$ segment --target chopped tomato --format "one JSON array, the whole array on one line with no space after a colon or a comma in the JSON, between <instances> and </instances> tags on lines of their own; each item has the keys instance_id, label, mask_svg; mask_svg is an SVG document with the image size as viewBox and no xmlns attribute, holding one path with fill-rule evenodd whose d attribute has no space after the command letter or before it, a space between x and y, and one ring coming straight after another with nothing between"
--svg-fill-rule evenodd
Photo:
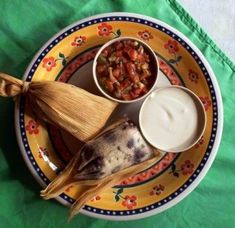
<instances>
[{"instance_id":1,"label":"chopped tomato","mask_svg":"<svg viewBox=\"0 0 235 228\"><path fill-rule=\"evenodd\" d=\"M121 50L123 48L123 44L121 42L118 42L114 43L114 48L117 50Z\"/></svg>"},{"instance_id":2,"label":"chopped tomato","mask_svg":"<svg viewBox=\"0 0 235 228\"><path fill-rule=\"evenodd\" d=\"M141 88L137 88L132 91L139 96L141 94L142 90Z\"/></svg>"},{"instance_id":3,"label":"chopped tomato","mask_svg":"<svg viewBox=\"0 0 235 228\"><path fill-rule=\"evenodd\" d=\"M107 66L105 65L98 65L97 67L97 71L98 75L101 74L107 70Z\"/></svg>"},{"instance_id":4,"label":"chopped tomato","mask_svg":"<svg viewBox=\"0 0 235 228\"><path fill-rule=\"evenodd\" d=\"M132 99L135 99L139 97L139 95L132 91L130 93Z\"/></svg>"},{"instance_id":5,"label":"chopped tomato","mask_svg":"<svg viewBox=\"0 0 235 228\"><path fill-rule=\"evenodd\" d=\"M150 60L148 55L145 53L143 53L144 60L145 60L148 64Z\"/></svg>"},{"instance_id":6,"label":"chopped tomato","mask_svg":"<svg viewBox=\"0 0 235 228\"><path fill-rule=\"evenodd\" d=\"M128 54L130 58L132 61L136 61L138 56L138 52L134 49L132 48L128 50Z\"/></svg>"},{"instance_id":7,"label":"chopped tomato","mask_svg":"<svg viewBox=\"0 0 235 228\"><path fill-rule=\"evenodd\" d=\"M143 55L139 54L138 54L137 58L138 62L142 63L142 65L145 61L145 57Z\"/></svg>"},{"instance_id":8,"label":"chopped tomato","mask_svg":"<svg viewBox=\"0 0 235 228\"><path fill-rule=\"evenodd\" d=\"M115 78L119 78L121 75L121 70L118 68L117 68L113 70L113 75Z\"/></svg>"},{"instance_id":9,"label":"chopped tomato","mask_svg":"<svg viewBox=\"0 0 235 228\"><path fill-rule=\"evenodd\" d=\"M129 74L130 79L135 83L139 82L139 78L138 74L136 70L135 64L134 64L130 62L129 61L126 65L127 70Z\"/></svg>"},{"instance_id":10,"label":"chopped tomato","mask_svg":"<svg viewBox=\"0 0 235 228\"><path fill-rule=\"evenodd\" d=\"M122 57L123 55L123 51L121 50L117 51L116 52L116 57Z\"/></svg>"},{"instance_id":11,"label":"chopped tomato","mask_svg":"<svg viewBox=\"0 0 235 228\"><path fill-rule=\"evenodd\" d=\"M105 48L102 52L103 56L107 57L109 55L110 51L108 48Z\"/></svg>"},{"instance_id":12,"label":"chopped tomato","mask_svg":"<svg viewBox=\"0 0 235 228\"><path fill-rule=\"evenodd\" d=\"M131 84L130 80L126 79L121 83L121 89L123 90L127 88L127 87L131 85Z\"/></svg>"},{"instance_id":13,"label":"chopped tomato","mask_svg":"<svg viewBox=\"0 0 235 228\"><path fill-rule=\"evenodd\" d=\"M98 58L96 71L97 73L99 83L101 84L110 95L118 99L129 100L135 99L140 97L147 93L154 83L156 79L151 65L149 53L146 50L138 41L128 39L126 40L118 41L107 47L103 50L101 54Z\"/></svg>"},{"instance_id":14,"label":"chopped tomato","mask_svg":"<svg viewBox=\"0 0 235 228\"><path fill-rule=\"evenodd\" d=\"M134 98L129 94L122 94L122 98L125 100L132 100Z\"/></svg>"},{"instance_id":15,"label":"chopped tomato","mask_svg":"<svg viewBox=\"0 0 235 228\"><path fill-rule=\"evenodd\" d=\"M107 89L109 92L113 92L114 88L113 83L111 80L106 80L105 83L105 85Z\"/></svg>"}]
</instances>

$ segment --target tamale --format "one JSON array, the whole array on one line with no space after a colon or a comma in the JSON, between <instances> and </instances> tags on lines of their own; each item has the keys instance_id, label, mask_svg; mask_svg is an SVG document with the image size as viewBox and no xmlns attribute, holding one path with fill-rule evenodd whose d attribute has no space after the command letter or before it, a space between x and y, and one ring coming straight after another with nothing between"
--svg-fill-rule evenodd
<instances>
[{"instance_id":1,"label":"tamale","mask_svg":"<svg viewBox=\"0 0 235 228\"><path fill-rule=\"evenodd\" d=\"M88 186L88 189L81 194L71 208L69 218L71 218L76 214L77 214L82 206L95 195L104 189L117 183L128 176L133 175L150 165L157 157L160 154L146 142L142 136L139 130L132 121L123 119L109 127L92 140L88 141L74 157L62 173L55 178L47 187L45 190L41 191L41 195L44 199L48 199L56 197L60 194L70 185Z\"/></svg>"},{"instance_id":2,"label":"tamale","mask_svg":"<svg viewBox=\"0 0 235 228\"><path fill-rule=\"evenodd\" d=\"M94 95L78 87L65 83L53 81L35 81L29 82L20 80L6 74L0 72L0 96L17 98L21 95L25 96L27 101L36 115L40 118L49 123L59 127L64 130L70 133L78 139L82 141L86 141L94 137L104 126L109 117L117 105L117 103L102 97Z\"/></svg>"}]
</instances>

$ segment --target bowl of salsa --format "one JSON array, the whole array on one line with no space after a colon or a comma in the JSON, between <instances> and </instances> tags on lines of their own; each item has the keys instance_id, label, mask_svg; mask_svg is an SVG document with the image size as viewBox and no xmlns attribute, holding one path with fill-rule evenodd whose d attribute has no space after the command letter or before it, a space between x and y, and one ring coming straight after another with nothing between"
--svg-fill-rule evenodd
<instances>
[{"instance_id":1,"label":"bowl of salsa","mask_svg":"<svg viewBox=\"0 0 235 228\"><path fill-rule=\"evenodd\" d=\"M129 103L141 100L150 94L157 82L157 77L159 70L159 66L157 58L151 47L144 42L136 38L128 37L121 37L109 41L102 46L97 53L94 59L93 68L93 75L95 83L101 92L109 99L122 103Z\"/></svg>"}]
</instances>

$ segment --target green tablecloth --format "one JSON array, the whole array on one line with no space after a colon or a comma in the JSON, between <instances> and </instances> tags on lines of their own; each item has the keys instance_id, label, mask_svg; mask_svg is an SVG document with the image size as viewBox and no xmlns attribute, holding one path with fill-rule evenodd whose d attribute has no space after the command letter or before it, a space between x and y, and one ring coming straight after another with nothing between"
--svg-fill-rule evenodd
<instances>
[{"instance_id":1,"label":"green tablecloth","mask_svg":"<svg viewBox=\"0 0 235 228\"><path fill-rule=\"evenodd\" d=\"M85 17L100 13L116 11L125 11L145 14L161 20L171 25L189 37L204 54L214 70L222 92L224 104L224 129L222 141L215 161L207 175L197 188L188 197L172 208L160 214L142 220L126 222L115 222L93 219L79 214L69 225L67 221L67 208L54 201L43 201L39 196L40 187L30 173L24 162L17 144L14 128L14 104L12 100L0 98L0 227L112 227L221 227L235 227L235 158L234 154L235 138L235 97L232 93L235 89L235 66L181 7L175 0L154 0L148 1L136 0L102 1L96 0L84 1L68 0L32 1L16 1L0 0L0 71L21 77L34 54L52 35L71 23Z\"/></svg>"}]
</instances>

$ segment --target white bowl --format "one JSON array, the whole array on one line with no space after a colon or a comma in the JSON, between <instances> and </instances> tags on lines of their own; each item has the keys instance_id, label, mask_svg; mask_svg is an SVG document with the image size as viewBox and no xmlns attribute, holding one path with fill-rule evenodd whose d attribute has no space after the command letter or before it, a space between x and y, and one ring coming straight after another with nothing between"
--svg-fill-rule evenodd
<instances>
[{"instance_id":1,"label":"white bowl","mask_svg":"<svg viewBox=\"0 0 235 228\"><path fill-rule=\"evenodd\" d=\"M159 66L158 60L154 52L150 46L141 40L136 38L130 37L118 37L120 38L113 39L104 44L99 50L96 55L94 59L93 66L93 77L96 85L102 94L108 98L109 99L115 101L119 103L131 103L139 101L143 99L149 95L150 94L157 83L158 80ZM123 40L132 40L137 41L143 45L147 51L151 56L150 58L155 61L151 63L154 64L154 68L156 76L155 81L152 86L150 90L145 94L142 96L132 100L124 100L113 97L104 91L102 87L101 87L97 78L96 69L97 64L97 60L102 51L107 47L118 41L122 41Z\"/></svg>"},{"instance_id":2,"label":"white bowl","mask_svg":"<svg viewBox=\"0 0 235 228\"><path fill-rule=\"evenodd\" d=\"M195 145L202 136L205 130L207 121L205 109L201 101L195 93L185 87L179 86L167 86L155 90L146 98L141 107L139 115L139 123L141 131L146 140L153 146L158 149L165 152L172 152L176 153L186 151Z\"/></svg>"}]
</instances>

